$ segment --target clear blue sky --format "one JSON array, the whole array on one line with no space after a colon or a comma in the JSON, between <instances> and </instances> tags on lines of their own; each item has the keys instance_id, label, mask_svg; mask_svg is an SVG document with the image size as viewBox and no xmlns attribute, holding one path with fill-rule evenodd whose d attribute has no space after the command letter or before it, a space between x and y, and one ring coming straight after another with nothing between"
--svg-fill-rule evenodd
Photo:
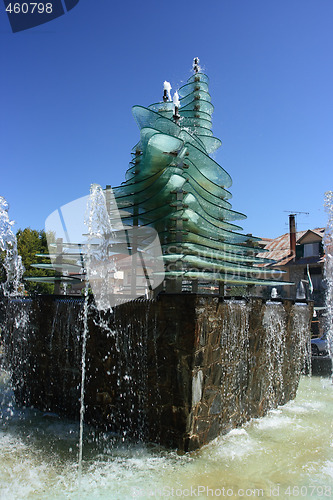
<instances>
[{"instance_id":1,"label":"clear blue sky","mask_svg":"<svg viewBox=\"0 0 333 500\"><path fill-rule=\"evenodd\" d=\"M58 207L88 193L91 183L118 185L123 181L132 148L139 138L139 132L131 113L132 104L148 105L161 99L164 79L170 81L175 91L190 76L193 57L198 56L210 80L210 91L215 109L213 116L213 132L223 143L214 158L232 175L232 208L249 216L243 223L244 230L259 236L274 237L287 231L288 211L310 212L297 218L299 230L327 225L323 206L324 192L333 189L332 161L333 157L333 0L221 0L165 2L150 0L137 1L80 0L79 4L65 15L39 27L13 34L0 2L1 102L0 156L1 160L0 194L10 203L10 218L16 221L15 229L27 227L42 229L47 216Z\"/></svg>"}]
</instances>

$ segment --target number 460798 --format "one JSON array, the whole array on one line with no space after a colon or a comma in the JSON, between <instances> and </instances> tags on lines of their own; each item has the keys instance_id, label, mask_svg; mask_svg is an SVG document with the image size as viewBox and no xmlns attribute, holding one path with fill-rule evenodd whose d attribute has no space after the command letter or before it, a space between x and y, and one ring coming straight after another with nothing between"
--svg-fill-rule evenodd
<instances>
[{"instance_id":1,"label":"number 460798","mask_svg":"<svg viewBox=\"0 0 333 500\"><path fill-rule=\"evenodd\" d=\"M23 14L28 14L39 13L39 14L48 13L46 14L52 13L52 3L45 3L47 4L40 3L36 3L32 2L30 3L9 3L7 7L6 6L6 11L10 13L18 14L22 13Z\"/></svg>"}]
</instances>

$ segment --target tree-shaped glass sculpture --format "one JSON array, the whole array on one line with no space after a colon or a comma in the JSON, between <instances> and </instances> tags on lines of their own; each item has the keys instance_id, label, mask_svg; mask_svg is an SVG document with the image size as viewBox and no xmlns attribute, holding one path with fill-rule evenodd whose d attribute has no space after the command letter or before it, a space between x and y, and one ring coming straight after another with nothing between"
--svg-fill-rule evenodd
<instances>
[{"instance_id":1,"label":"tree-shaped glass sculpture","mask_svg":"<svg viewBox=\"0 0 333 500\"><path fill-rule=\"evenodd\" d=\"M126 210L122 221L127 225L153 227L159 234L165 266L165 276L169 283L169 289L180 290L182 282L190 280L215 283L275 285L281 284L278 278L272 279L272 270L268 281L267 270L263 265L268 260L256 258L256 254L263 249L256 245L257 238L239 233L243 229L233 222L247 217L243 214L233 211L230 202L231 195L228 189L232 183L230 175L208 155L221 146L221 141L212 135L212 119L213 107L208 89L208 77L199 70L198 59L194 59L194 72L185 85L176 92L172 102L170 98L170 84L165 81L163 101L146 107L134 106L133 113L140 129L140 140L133 150L133 158L126 173L126 180L121 186L112 188L119 208Z\"/></svg>"}]
</instances>

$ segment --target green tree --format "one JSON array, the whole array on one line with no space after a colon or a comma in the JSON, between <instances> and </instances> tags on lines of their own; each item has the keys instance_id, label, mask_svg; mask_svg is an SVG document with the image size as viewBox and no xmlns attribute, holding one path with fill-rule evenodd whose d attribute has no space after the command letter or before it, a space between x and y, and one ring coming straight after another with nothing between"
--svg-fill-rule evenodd
<instances>
[{"instance_id":1,"label":"green tree","mask_svg":"<svg viewBox=\"0 0 333 500\"><path fill-rule=\"evenodd\" d=\"M24 230L20 229L18 230L16 235L17 239L17 246L19 255L21 255L23 264L25 268L24 278L29 277L33 277L54 276L54 270L38 269L31 267L31 264L44 263L50 263L49 258L38 257L36 254L48 254L48 250L46 234L44 230L34 230L30 228L25 228ZM54 285L52 284L25 281L25 288L29 293L48 294L53 293Z\"/></svg>"}]
</instances>

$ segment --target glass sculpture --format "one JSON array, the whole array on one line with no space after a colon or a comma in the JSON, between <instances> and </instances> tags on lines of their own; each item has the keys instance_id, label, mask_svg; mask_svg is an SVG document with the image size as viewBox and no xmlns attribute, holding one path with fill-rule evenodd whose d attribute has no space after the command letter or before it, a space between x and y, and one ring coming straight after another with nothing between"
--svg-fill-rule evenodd
<instances>
[{"instance_id":1,"label":"glass sculpture","mask_svg":"<svg viewBox=\"0 0 333 500\"><path fill-rule=\"evenodd\" d=\"M158 232L163 252L166 279L194 280L235 284L279 285L279 270L273 280L274 272L264 267L270 261L255 256L264 250L257 245L259 238L240 233L242 228L233 222L247 217L233 210L230 203L231 194L228 190L232 183L230 175L209 156L221 146L221 141L213 136L212 125L213 107L208 89L208 77L200 71L197 58L194 62L194 73L170 101L170 85L166 81L163 100L147 107L135 105L132 111L140 129L140 140L133 149L131 162L126 174L126 181L113 189L118 208L123 211L122 222L127 226L152 227Z\"/></svg>"}]
</instances>

